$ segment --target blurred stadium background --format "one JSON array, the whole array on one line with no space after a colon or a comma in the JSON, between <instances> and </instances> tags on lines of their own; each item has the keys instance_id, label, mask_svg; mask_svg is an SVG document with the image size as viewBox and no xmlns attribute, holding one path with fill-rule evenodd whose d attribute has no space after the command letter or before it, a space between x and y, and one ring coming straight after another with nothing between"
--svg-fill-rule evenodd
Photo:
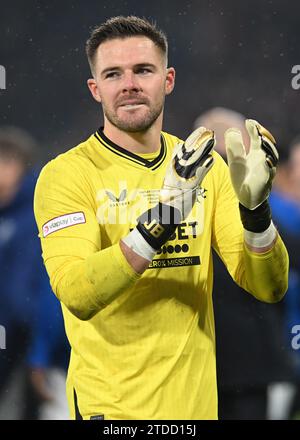
<instances>
[{"instance_id":1,"label":"blurred stadium background","mask_svg":"<svg viewBox=\"0 0 300 440\"><path fill-rule=\"evenodd\" d=\"M197 115L210 107L225 106L262 121L278 138L280 149L284 151L289 142L298 132L298 107L300 92L291 88L291 67L299 63L299 48L300 44L299 23L300 4L295 1L285 2L278 0L254 0L247 2L212 0L175 0L143 2L135 0L125 1L55 1L49 2L12 0L1 4L0 25L1 45L0 62L7 70L7 91L1 91L1 106L0 123L17 125L27 129L38 139L43 155L47 157L76 144L99 126L101 119L100 109L90 96L86 84L89 72L84 50L84 44L91 28L111 16L122 14L137 14L155 20L169 37L169 63L177 68L177 83L175 91L168 99L164 128L183 137L188 134Z\"/></svg>"}]
</instances>

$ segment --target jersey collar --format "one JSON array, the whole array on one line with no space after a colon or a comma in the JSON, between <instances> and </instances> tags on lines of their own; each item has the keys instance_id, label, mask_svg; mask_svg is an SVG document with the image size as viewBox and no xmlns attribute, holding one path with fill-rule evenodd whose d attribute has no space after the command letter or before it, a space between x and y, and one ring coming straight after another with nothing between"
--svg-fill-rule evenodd
<instances>
[{"instance_id":1,"label":"jersey collar","mask_svg":"<svg viewBox=\"0 0 300 440\"><path fill-rule=\"evenodd\" d=\"M148 160L134 153L130 152L116 144L108 138L107 138L103 132L103 127L100 127L94 135L101 145L109 150L115 154L135 163L147 168L154 170L158 168L163 162L165 158L167 153L166 142L162 133L160 139L161 146L160 151L157 157L152 160Z\"/></svg>"}]
</instances>

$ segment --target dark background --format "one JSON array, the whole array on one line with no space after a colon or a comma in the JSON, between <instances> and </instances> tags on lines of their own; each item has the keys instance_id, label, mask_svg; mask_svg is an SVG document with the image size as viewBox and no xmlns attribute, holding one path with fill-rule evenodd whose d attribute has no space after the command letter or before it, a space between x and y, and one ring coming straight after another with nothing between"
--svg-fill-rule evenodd
<instances>
[{"instance_id":1,"label":"dark background","mask_svg":"<svg viewBox=\"0 0 300 440\"><path fill-rule=\"evenodd\" d=\"M7 89L0 92L0 125L13 124L29 130L38 140L44 161L77 144L102 124L102 115L100 107L90 96L86 83L89 73L84 48L90 29L111 16L135 14L157 21L158 25L167 33L169 40L169 64L177 69L177 81L175 91L167 100L164 129L184 138L191 131L195 118L203 111L214 106L226 106L258 120L271 130L277 139L282 157L286 155L288 142L300 132L298 110L300 91L294 90L291 85L293 65L300 64L300 34L299 29L300 3L296 1L280 1L194 0L190 1L170 0L152 0L144 4L140 1L55 1L14 0L0 3L0 64L5 66L7 75Z\"/></svg>"}]
</instances>

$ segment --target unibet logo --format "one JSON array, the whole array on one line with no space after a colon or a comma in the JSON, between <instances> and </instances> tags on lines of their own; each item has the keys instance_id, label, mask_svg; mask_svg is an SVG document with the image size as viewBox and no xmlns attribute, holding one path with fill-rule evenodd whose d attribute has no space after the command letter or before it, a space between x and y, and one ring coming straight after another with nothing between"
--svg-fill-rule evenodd
<instances>
[{"instance_id":1,"label":"unibet logo","mask_svg":"<svg viewBox=\"0 0 300 440\"><path fill-rule=\"evenodd\" d=\"M189 252L189 248L188 244L184 244L182 245L176 244L175 246L169 245L165 245L157 252L158 256L160 254L166 254L179 253L183 252L185 253Z\"/></svg>"},{"instance_id":2,"label":"unibet logo","mask_svg":"<svg viewBox=\"0 0 300 440\"><path fill-rule=\"evenodd\" d=\"M177 236L178 241L179 240L187 240L189 237L196 238L198 233L197 229L198 225L198 221L194 221L192 222L186 222L180 223L175 231L169 239L169 241L175 240Z\"/></svg>"},{"instance_id":3,"label":"unibet logo","mask_svg":"<svg viewBox=\"0 0 300 440\"><path fill-rule=\"evenodd\" d=\"M179 253L183 252L185 253L189 252L189 244L185 243L181 245L177 244L172 245L170 242L175 240L180 241L185 241L191 238L195 239L197 236L197 227L198 223L196 221L192 222L184 222L179 225L168 241L156 254L166 254Z\"/></svg>"}]
</instances>

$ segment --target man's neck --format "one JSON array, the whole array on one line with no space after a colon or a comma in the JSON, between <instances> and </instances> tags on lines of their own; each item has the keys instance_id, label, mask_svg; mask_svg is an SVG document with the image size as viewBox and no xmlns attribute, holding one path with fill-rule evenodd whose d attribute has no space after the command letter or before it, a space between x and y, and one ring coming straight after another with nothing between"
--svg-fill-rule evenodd
<instances>
[{"instance_id":1,"label":"man's neck","mask_svg":"<svg viewBox=\"0 0 300 440\"><path fill-rule=\"evenodd\" d=\"M153 153L160 149L160 144L161 124L154 123L149 129L143 132L126 132L121 130L109 123L105 123L103 131L106 137L116 144L129 151L136 154Z\"/></svg>"}]
</instances>

